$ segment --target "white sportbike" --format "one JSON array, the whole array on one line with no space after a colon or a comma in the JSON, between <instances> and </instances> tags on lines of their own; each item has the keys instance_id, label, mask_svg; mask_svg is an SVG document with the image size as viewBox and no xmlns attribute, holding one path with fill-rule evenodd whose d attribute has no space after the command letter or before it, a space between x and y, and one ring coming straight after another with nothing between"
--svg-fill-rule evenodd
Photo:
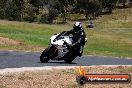
<instances>
[{"instance_id":1,"label":"white sportbike","mask_svg":"<svg viewBox=\"0 0 132 88\"><path fill-rule=\"evenodd\" d=\"M73 39L74 36L70 36L69 34L69 36L65 35L65 30L64 32L57 34L53 35L50 39L50 43L49 47L45 49L42 53L40 57L40 61L43 63L46 63L50 60L63 60L67 63L71 63L78 55L78 47L69 47L68 45L72 44L74 42Z\"/></svg>"}]
</instances>

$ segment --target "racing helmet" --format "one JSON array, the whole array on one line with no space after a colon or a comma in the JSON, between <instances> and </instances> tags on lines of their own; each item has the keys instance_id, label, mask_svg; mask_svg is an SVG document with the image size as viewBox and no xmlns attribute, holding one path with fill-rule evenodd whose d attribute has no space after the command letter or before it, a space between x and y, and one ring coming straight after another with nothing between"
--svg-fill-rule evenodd
<instances>
[{"instance_id":1,"label":"racing helmet","mask_svg":"<svg viewBox=\"0 0 132 88\"><path fill-rule=\"evenodd\" d=\"M73 24L73 29L74 33L78 33L82 30L82 26L81 22L75 22L74 26Z\"/></svg>"}]
</instances>

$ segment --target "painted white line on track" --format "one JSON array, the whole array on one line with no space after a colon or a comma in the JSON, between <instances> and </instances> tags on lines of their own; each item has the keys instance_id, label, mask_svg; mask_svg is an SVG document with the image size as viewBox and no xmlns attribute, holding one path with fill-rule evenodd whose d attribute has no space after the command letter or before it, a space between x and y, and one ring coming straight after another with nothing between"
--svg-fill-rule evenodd
<instances>
[{"instance_id":1,"label":"painted white line on track","mask_svg":"<svg viewBox=\"0 0 132 88\"><path fill-rule=\"evenodd\" d=\"M15 68L10 68L0 69L0 74L5 74L19 72L31 71L40 70L46 70L59 69L67 69L79 67L80 66L45 66L43 67L29 67Z\"/></svg>"},{"instance_id":2,"label":"painted white line on track","mask_svg":"<svg viewBox=\"0 0 132 88\"><path fill-rule=\"evenodd\" d=\"M0 74L4 74L13 73L19 72L18 73L20 72L31 71L36 71L47 70L60 69L70 69L79 68L79 66L46 66L42 67L29 67L15 68L10 68L0 69ZM116 67L121 66L132 67L132 65L92 65L90 66L80 66L83 67Z\"/></svg>"}]
</instances>

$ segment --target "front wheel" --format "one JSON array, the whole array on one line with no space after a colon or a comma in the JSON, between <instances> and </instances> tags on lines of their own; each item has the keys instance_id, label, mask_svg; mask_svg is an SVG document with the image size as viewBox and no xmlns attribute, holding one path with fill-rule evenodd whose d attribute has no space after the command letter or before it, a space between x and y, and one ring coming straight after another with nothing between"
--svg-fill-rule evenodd
<instances>
[{"instance_id":1,"label":"front wheel","mask_svg":"<svg viewBox=\"0 0 132 88\"><path fill-rule=\"evenodd\" d=\"M49 48L46 48L42 53L40 57L40 58L41 63L47 63L50 59L48 51L49 51Z\"/></svg>"}]
</instances>

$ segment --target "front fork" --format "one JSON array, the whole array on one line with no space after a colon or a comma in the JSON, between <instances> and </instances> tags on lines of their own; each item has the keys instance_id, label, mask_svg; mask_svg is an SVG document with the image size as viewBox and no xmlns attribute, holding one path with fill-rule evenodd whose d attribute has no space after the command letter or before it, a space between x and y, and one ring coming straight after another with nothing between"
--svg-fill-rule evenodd
<instances>
[{"instance_id":1,"label":"front fork","mask_svg":"<svg viewBox=\"0 0 132 88\"><path fill-rule=\"evenodd\" d=\"M58 55L58 48L57 50L56 46L52 45L50 47L50 56L52 59Z\"/></svg>"}]
</instances>

